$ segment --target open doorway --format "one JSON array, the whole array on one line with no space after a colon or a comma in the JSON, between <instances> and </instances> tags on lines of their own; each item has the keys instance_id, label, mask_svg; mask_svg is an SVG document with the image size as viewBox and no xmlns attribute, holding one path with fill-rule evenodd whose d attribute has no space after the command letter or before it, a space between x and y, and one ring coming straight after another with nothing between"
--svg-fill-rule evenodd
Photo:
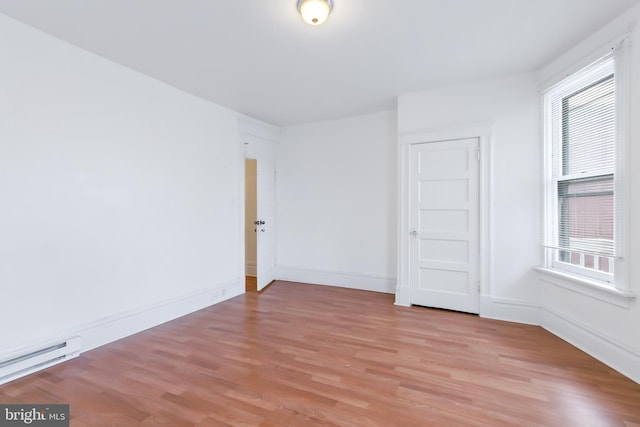
<instances>
[{"instance_id":1,"label":"open doorway","mask_svg":"<svg viewBox=\"0 0 640 427\"><path fill-rule=\"evenodd\" d=\"M257 227L254 222L257 220L257 160L253 159L245 159L245 288L246 292L257 292Z\"/></svg>"},{"instance_id":2,"label":"open doorway","mask_svg":"<svg viewBox=\"0 0 640 427\"><path fill-rule=\"evenodd\" d=\"M259 136L260 132L253 127L251 132L242 129L241 123L240 134L240 141L243 145L243 159L245 174L250 174L244 178L250 189L242 188L245 192L244 198L246 204L255 206L255 211L246 212L251 206L239 212L241 216L240 220L245 222L244 236L241 245L246 248L242 256L248 259L241 268L245 269L245 277L255 277L257 291L261 291L275 280L275 147L273 142L275 133L274 129L269 128L268 138Z\"/></svg>"}]
</instances>

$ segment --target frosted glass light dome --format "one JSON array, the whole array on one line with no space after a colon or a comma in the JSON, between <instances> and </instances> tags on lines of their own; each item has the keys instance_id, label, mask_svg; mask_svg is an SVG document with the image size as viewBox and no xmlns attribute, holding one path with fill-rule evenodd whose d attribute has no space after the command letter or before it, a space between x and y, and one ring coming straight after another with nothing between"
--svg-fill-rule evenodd
<instances>
[{"instance_id":1,"label":"frosted glass light dome","mask_svg":"<svg viewBox=\"0 0 640 427\"><path fill-rule=\"evenodd\" d=\"M311 25L319 25L326 21L333 7L333 0L298 0L298 9L304 20Z\"/></svg>"}]
</instances>

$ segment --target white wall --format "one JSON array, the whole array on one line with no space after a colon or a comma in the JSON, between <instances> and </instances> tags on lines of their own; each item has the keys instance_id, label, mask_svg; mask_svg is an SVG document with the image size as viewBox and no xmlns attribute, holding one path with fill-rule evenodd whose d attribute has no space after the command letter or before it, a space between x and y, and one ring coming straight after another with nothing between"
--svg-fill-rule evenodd
<instances>
[{"instance_id":1,"label":"white wall","mask_svg":"<svg viewBox=\"0 0 640 427\"><path fill-rule=\"evenodd\" d=\"M448 131L458 128L472 127L479 123L490 123L493 128L490 143L493 153L491 175L494 198L489 202L493 212L491 243L492 277L482 290L481 315L533 323L537 322L536 314L539 297L536 275L532 267L539 264L539 181L540 175L538 141L538 101L536 81L533 73L512 77L403 95L398 98L398 128L401 135L408 135L416 133Z\"/></svg>"},{"instance_id":2,"label":"white wall","mask_svg":"<svg viewBox=\"0 0 640 427\"><path fill-rule=\"evenodd\" d=\"M93 55L0 15L0 197L2 204L0 211L0 355L11 349L77 333L85 335L85 349L207 305L241 291L239 200L241 172L236 114Z\"/></svg>"},{"instance_id":3,"label":"white wall","mask_svg":"<svg viewBox=\"0 0 640 427\"><path fill-rule=\"evenodd\" d=\"M544 291L543 311L544 315L541 325L631 377L640 383L640 306L637 298L629 304L616 305L588 295L551 284L542 280L538 284ZM640 263L636 262L640 254L640 222L636 220L640 214L640 174L636 165L640 164L640 150L637 145L640 134L640 123L637 119L640 112L640 32L636 30L631 37L632 45L630 49L631 69L630 157L627 161L630 166L630 196L628 201L630 205L629 215L631 226L627 237L629 248L625 258L630 265L630 275L629 280L632 294L640 295ZM609 24L541 71L539 78L544 81L558 74L564 74L567 69L582 61L592 53L629 30L632 24L640 20L640 4Z\"/></svg>"},{"instance_id":4,"label":"white wall","mask_svg":"<svg viewBox=\"0 0 640 427\"><path fill-rule=\"evenodd\" d=\"M276 187L277 209L277 277L281 279L351 287L392 293L395 287L396 221L396 116L394 112L381 112L374 114L334 121L302 125L283 128L277 151L277 180Z\"/></svg>"}]
</instances>

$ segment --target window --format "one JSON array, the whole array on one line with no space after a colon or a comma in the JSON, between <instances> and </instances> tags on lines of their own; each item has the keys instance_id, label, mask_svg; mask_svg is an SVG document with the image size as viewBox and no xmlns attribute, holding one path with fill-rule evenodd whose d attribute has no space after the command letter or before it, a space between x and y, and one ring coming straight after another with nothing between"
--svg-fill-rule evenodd
<instances>
[{"instance_id":1,"label":"window","mask_svg":"<svg viewBox=\"0 0 640 427\"><path fill-rule=\"evenodd\" d=\"M621 147L618 116L623 113L618 98L620 91L616 71L615 51L563 80L544 93L545 162L545 201L544 228L545 267L615 288L620 245L621 209L621 181L619 177Z\"/></svg>"}]
</instances>

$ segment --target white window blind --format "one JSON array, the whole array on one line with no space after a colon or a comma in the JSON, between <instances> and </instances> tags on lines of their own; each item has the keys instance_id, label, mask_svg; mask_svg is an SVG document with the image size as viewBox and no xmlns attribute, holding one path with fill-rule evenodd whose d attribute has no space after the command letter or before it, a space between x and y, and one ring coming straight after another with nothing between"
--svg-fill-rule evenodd
<instances>
[{"instance_id":1,"label":"white window blind","mask_svg":"<svg viewBox=\"0 0 640 427\"><path fill-rule=\"evenodd\" d=\"M544 245L552 255L554 267L591 272L599 279L611 281L614 273L616 222L615 172L616 166L616 99L613 55L610 55L560 82L545 94L546 133L551 142L546 145L550 151L551 175L547 190L547 203L552 205L550 218L545 218Z\"/></svg>"}]
</instances>

